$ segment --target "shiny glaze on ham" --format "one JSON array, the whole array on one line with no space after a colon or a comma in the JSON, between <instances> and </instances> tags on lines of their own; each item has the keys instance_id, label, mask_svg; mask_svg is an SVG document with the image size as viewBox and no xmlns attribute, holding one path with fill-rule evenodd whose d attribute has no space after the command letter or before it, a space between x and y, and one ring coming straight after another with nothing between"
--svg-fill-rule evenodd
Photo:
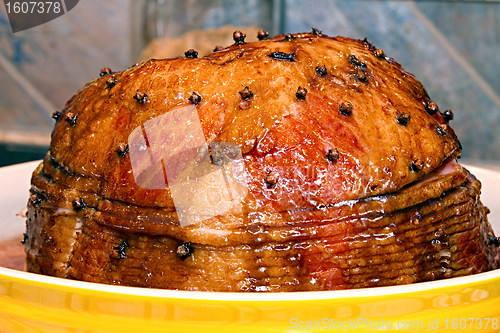
<instances>
[{"instance_id":1,"label":"shiny glaze on ham","mask_svg":"<svg viewBox=\"0 0 500 333\"><path fill-rule=\"evenodd\" d=\"M431 101L420 82L367 42L315 34L299 34L287 39L281 36L254 43L238 43L200 59L190 58L151 60L118 73L107 72L78 91L61 112L52 135L51 150L34 174L28 207L26 252L29 271L93 282L189 290L232 291L296 291L342 289L412 283L481 272L498 267L499 251L489 240L493 235L479 197L480 183L454 160L461 150L459 142L439 111L429 112ZM195 223L181 226L171 187L152 189L139 186L132 165L147 163L147 154L125 148L134 130L145 132L145 123L178 110L196 110L206 143L232 143L241 154L242 173L235 179L245 195L236 198L238 206ZM180 126L171 140L189 141L190 126ZM181 176L189 167L180 160L169 171ZM209 187L206 198L201 195L192 200L203 207L214 192ZM214 150L209 155L215 167Z\"/></svg>"},{"instance_id":2,"label":"shiny glaze on ham","mask_svg":"<svg viewBox=\"0 0 500 333\"><path fill-rule=\"evenodd\" d=\"M71 172L93 178L101 182L97 192L105 197L139 205L174 207L168 191L143 190L135 185L128 158L119 158L115 152L116 147L127 140L130 133L144 122L179 107L191 104L189 98L195 90L203 98L196 107L207 142L228 142L238 144L244 156L249 178L245 180L250 195L244 201L249 210L283 210L309 207L393 192L425 175L438 166L460 146L451 131L440 135L436 129L444 120L428 115L424 106L431 101L422 85L390 58L378 58L367 43L348 39L300 34L291 42L280 37L255 43L238 44L200 59L185 58L152 60L122 72L107 75L88 84L69 101L61 115L61 120L69 113L76 116L76 124L59 120L52 135L51 155L58 163ZM269 171L278 172L281 181L273 188L264 188L262 180ZM277 60L268 55L274 52L294 54L293 61ZM338 148L339 157L333 164L325 157L331 148ZM133 98L137 90L147 94L148 102L140 104ZM239 94L247 85L253 93L253 98L244 101ZM341 105L348 102L352 105L351 114L347 116L338 111ZM412 116L406 126L399 124L397 118L403 112ZM409 168L416 159L422 161L422 169L416 173ZM305 87L308 91L304 100L296 98L298 87ZM351 65L349 57L354 55L365 67ZM315 69L325 65L328 74L321 76ZM112 75L117 82L111 89L106 82ZM360 72L367 78L364 82L358 79Z\"/></svg>"}]
</instances>

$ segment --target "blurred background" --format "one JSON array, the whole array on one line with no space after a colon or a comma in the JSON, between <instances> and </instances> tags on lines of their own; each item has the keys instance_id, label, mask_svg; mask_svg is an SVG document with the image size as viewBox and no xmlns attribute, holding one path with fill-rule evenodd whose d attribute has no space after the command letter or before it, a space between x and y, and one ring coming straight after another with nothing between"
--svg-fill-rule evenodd
<instances>
[{"instance_id":1,"label":"blurred background","mask_svg":"<svg viewBox=\"0 0 500 333\"><path fill-rule=\"evenodd\" d=\"M332 36L340 35L361 39L366 38L422 81L430 96L443 111L451 108L455 117L451 123L463 145L463 158L466 163L500 168L500 1L447 1L309 0L248 0L242 1L218 0L81 0L76 7L57 19L28 30L12 33L6 13L6 8L0 5L0 166L41 158L47 150L54 121L51 116L54 111L61 110L68 99L87 82L98 77L100 69L108 65L113 71L124 70L136 62L153 57L171 57L181 55L189 48L194 48L202 54L210 52L217 44L225 46L232 44L232 30L239 29L247 34L247 41L256 39L256 30L265 29L272 35L310 31L313 26Z\"/></svg>"}]
</instances>

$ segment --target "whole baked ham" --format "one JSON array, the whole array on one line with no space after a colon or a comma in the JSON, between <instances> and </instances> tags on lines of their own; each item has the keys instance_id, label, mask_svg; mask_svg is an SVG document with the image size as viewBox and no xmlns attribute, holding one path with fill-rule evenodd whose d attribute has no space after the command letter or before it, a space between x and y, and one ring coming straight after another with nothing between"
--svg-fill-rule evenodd
<instances>
[{"instance_id":1,"label":"whole baked ham","mask_svg":"<svg viewBox=\"0 0 500 333\"><path fill-rule=\"evenodd\" d=\"M194 49L186 52L186 57L148 61L118 73L105 68L98 79L90 82L72 97L61 112L55 113L56 123L49 152L32 176L25 240L28 271L93 282L171 289L215 291L298 291L343 289L404 284L472 274L499 268L499 242L486 219L487 211L479 199L481 183L456 161L462 148L448 123L453 113L439 111L420 82L369 42L340 37L329 37L314 29L312 33L290 34L269 38L261 30L258 43L244 43L244 33L234 32L235 44L199 59Z\"/></svg>"}]
</instances>

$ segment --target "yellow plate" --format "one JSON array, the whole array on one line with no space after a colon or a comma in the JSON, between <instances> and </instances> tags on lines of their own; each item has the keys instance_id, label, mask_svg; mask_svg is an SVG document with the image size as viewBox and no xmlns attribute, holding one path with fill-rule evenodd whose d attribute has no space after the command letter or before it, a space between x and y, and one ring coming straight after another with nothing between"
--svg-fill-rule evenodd
<instances>
[{"instance_id":1,"label":"yellow plate","mask_svg":"<svg viewBox=\"0 0 500 333\"><path fill-rule=\"evenodd\" d=\"M465 277L400 286L340 291L283 293L273 294L189 292L102 285L38 275L0 267L0 332L184 332L303 332L327 330L350 332L378 332L388 330L403 332L471 332L500 332L500 270ZM32 162L0 169L0 241L14 237L21 237L24 227L24 218L15 215L25 206L29 185L29 177L38 162ZM468 167L483 183L483 201L491 210L490 219L498 235L500 227L500 204L498 198L500 186L500 173L484 169Z\"/></svg>"}]
</instances>

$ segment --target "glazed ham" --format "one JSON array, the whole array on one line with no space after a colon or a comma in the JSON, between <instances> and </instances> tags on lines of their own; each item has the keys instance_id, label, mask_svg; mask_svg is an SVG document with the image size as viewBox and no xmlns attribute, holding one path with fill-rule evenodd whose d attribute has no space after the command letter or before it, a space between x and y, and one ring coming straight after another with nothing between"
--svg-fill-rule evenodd
<instances>
[{"instance_id":1,"label":"glazed ham","mask_svg":"<svg viewBox=\"0 0 500 333\"><path fill-rule=\"evenodd\" d=\"M49 153L33 174L25 243L28 271L93 282L171 289L217 291L298 291L344 289L404 284L472 274L498 268L500 256L496 239L486 217L488 210L480 203L480 182L457 162L461 147L449 124L450 112L441 113L420 82L369 42L339 37L333 38L314 32L268 38L260 31L258 43L245 43L243 33L235 32L235 44L199 59L193 50L186 52L186 58L151 60L118 73L104 68L99 78L86 84L55 116L56 122Z\"/></svg>"}]
</instances>

